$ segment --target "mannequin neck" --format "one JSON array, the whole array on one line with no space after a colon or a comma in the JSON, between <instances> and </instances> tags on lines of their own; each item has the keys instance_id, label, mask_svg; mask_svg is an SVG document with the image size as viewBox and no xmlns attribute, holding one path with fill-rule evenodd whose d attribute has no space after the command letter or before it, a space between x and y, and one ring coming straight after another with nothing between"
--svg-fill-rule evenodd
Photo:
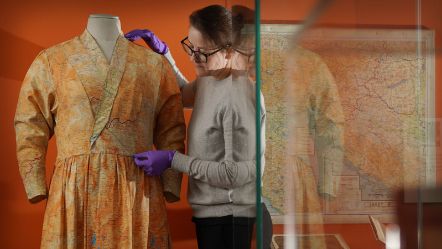
<instances>
[{"instance_id":1,"label":"mannequin neck","mask_svg":"<svg viewBox=\"0 0 442 249\"><path fill-rule=\"evenodd\" d=\"M121 24L119 18L116 16L101 14L93 14L88 17L87 29L89 33L93 36L109 63L111 60L112 54L117 40L119 36L123 34L121 28Z\"/></svg>"},{"instance_id":2,"label":"mannequin neck","mask_svg":"<svg viewBox=\"0 0 442 249\"><path fill-rule=\"evenodd\" d=\"M118 16L107 15L103 14L93 14L88 17L87 29L89 32L95 39L107 41L115 41L122 32L121 28L121 24Z\"/></svg>"}]
</instances>

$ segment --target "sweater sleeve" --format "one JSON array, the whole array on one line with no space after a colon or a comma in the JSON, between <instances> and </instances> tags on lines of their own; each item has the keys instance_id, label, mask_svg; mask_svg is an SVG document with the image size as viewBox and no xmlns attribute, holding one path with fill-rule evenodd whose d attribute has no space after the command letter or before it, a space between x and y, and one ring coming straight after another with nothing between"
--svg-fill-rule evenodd
<instances>
[{"instance_id":1,"label":"sweater sleeve","mask_svg":"<svg viewBox=\"0 0 442 249\"><path fill-rule=\"evenodd\" d=\"M256 164L255 160L238 162L224 160L220 162L209 161L201 160L197 158L185 155L178 152L174 156L171 167L179 171L187 173L191 177L209 184L216 187L228 189L236 188L248 183L256 178Z\"/></svg>"},{"instance_id":2,"label":"sweater sleeve","mask_svg":"<svg viewBox=\"0 0 442 249\"><path fill-rule=\"evenodd\" d=\"M236 114L229 106L223 112L222 118L225 152L225 156L224 160L219 162L202 160L197 158L185 155L177 152L172 161L172 168L182 172L186 173L191 177L209 184L213 186L228 189L236 188L255 180L256 176L256 161L254 160L235 162L233 159L233 140L234 122Z\"/></svg>"}]
</instances>

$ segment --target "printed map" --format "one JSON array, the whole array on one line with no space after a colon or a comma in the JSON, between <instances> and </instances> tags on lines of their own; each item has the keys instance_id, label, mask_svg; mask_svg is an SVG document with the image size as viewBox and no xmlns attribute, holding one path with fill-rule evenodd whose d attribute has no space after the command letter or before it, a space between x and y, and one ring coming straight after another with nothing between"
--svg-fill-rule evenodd
<instances>
[{"instance_id":1,"label":"printed map","mask_svg":"<svg viewBox=\"0 0 442 249\"><path fill-rule=\"evenodd\" d=\"M434 161L427 150L427 117L431 116L428 110L428 104L431 100L427 93L428 87L434 86L434 74L429 54L432 50L432 32L425 33L424 40L420 44L420 59L417 52L416 32L412 30L345 30L329 29L309 32L300 42L299 46L318 55L328 67L335 80L344 114L344 155L343 170L332 177L339 177L339 195L331 201L326 201L322 208L325 215L349 215L388 214L394 212L394 191L399 188L433 183L435 168ZM287 84L297 84L286 80L286 58L291 47L293 38L287 27L283 27L281 32L273 25L263 25L262 42L262 89L265 99L267 114L267 127L266 131L267 143L265 173L263 179L263 196L271 208L272 216L285 214L287 197L284 192L284 184L291 184L284 181L284 170L287 154L287 116L291 107L290 99L285 98L287 91Z\"/></svg>"}]
</instances>

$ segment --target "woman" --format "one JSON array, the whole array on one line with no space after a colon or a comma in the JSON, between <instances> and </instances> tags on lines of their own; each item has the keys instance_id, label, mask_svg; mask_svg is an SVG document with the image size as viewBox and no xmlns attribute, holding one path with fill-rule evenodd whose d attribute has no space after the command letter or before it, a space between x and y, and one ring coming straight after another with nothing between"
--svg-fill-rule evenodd
<instances>
[{"instance_id":1,"label":"woman","mask_svg":"<svg viewBox=\"0 0 442 249\"><path fill-rule=\"evenodd\" d=\"M239 19L233 18L230 11L220 5L212 5L194 12L190 17L189 35L181 41L184 49L189 55L196 69L197 79L188 85L175 66L185 105L194 107L188 131L188 156L174 151L150 151L134 155L136 164L150 175L159 175L168 167L189 174L188 198L193 210L193 220L196 225L198 245L199 249L234 248L250 248L255 214L256 191L255 184L256 175L255 148L255 84L249 79L245 65L234 61L241 55L251 57L243 51L239 53L232 48L241 26ZM127 34L126 37L131 40L143 38L151 48L160 53L164 53L173 66L173 60L166 46L148 30L137 30ZM265 119L264 110L262 107L262 123Z\"/></svg>"}]
</instances>

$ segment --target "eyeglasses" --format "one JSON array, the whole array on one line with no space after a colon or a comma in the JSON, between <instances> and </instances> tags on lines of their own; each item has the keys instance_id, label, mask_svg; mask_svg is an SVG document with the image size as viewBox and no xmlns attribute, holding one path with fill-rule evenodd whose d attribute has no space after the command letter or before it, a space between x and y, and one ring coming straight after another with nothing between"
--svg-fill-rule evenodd
<instances>
[{"instance_id":1,"label":"eyeglasses","mask_svg":"<svg viewBox=\"0 0 442 249\"><path fill-rule=\"evenodd\" d=\"M242 49L233 47L231 48L240 54L247 57L248 62L254 62L255 56L255 50L253 49Z\"/></svg>"},{"instance_id":2,"label":"eyeglasses","mask_svg":"<svg viewBox=\"0 0 442 249\"><path fill-rule=\"evenodd\" d=\"M207 61L208 57L222 50L230 47L230 45L227 45L216 49L212 52L208 53L205 53L200 51L196 51L191 47L192 45L188 39L188 37L186 37L179 43L181 43L184 50L189 56L194 56L195 62L200 63L207 63Z\"/></svg>"}]
</instances>

